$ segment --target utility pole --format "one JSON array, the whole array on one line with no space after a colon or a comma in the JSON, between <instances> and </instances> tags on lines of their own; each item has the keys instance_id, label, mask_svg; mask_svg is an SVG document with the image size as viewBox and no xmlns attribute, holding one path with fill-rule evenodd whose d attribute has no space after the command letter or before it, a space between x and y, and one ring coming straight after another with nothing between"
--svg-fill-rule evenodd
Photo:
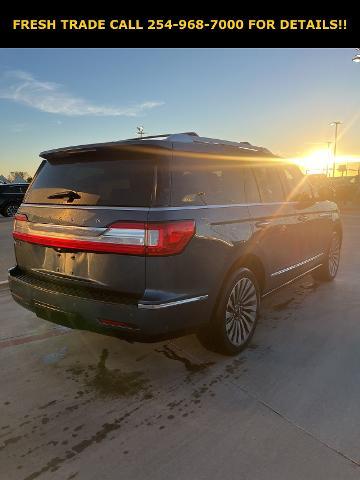
<instances>
[{"instance_id":1,"label":"utility pole","mask_svg":"<svg viewBox=\"0 0 360 480\"><path fill-rule=\"evenodd\" d=\"M329 141L325 143L327 143L327 148L328 158L326 166L326 177L328 177L329 171L329 165L331 161L331 155L330 151L331 143L333 143Z\"/></svg>"},{"instance_id":2,"label":"utility pole","mask_svg":"<svg viewBox=\"0 0 360 480\"><path fill-rule=\"evenodd\" d=\"M343 123L339 121L337 121L330 123L331 126L335 126L334 143L334 152L333 173L333 177L335 177L336 159L337 142L338 128L339 125Z\"/></svg>"}]
</instances>

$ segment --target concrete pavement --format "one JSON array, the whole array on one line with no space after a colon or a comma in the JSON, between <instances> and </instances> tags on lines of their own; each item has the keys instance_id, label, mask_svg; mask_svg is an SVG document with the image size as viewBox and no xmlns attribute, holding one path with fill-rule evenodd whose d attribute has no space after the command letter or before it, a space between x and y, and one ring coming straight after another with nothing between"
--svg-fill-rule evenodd
<instances>
[{"instance_id":1,"label":"concrete pavement","mask_svg":"<svg viewBox=\"0 0 360 480\"><path fill-rule=\"evenodd\" d=\"M132 344L99 335L60 328L37 318L12 302L6 289L0 292L1 337L0 342L0 479L136 479L150 478L155 479L277 479L354 479L360 477L360 431L358 424L360 397L359 366L360 360L360 316L359 275L360 215L350 214L344 217L345 232L341 267L336 281L330 284L316 284L310 277L266 300L261 319L250 349L236 358L227 358L205 351L193 336L151 345Z\"/></svg>"}]
</instances>

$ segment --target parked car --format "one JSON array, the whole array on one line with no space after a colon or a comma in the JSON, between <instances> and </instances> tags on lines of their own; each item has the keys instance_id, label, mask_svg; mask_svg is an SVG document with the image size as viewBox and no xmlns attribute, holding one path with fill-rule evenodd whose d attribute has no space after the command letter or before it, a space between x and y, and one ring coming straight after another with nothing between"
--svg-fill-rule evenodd
<instances>
[{"instance_id":1,"label":"parked car","mask_svg":"<svg viewBox=\"0 0 360 480\"><path fill-rule=\"evenodd\" d=\"M3 216L10 217L15 215L22 201L28 187L28 183L10 183L8 184L0 184L0 212Z\"/></svg>"},{"instance_id":2,"label":"parked car","mask_svg":"<svg viewBox=\"0 0 360 480\"><path fill-rule=\"evenodd\" d=\"M359 188L359 176L357 175L355 176L347 176L333 177L329 179L332 185L335 192L335 198L338 203L343 203L352 202L358 196Z\"/></svg>"},{"instance_id":3,"label":"parked car","mask_svg":"<svg viewBox=\"0 0 360 480\"><path fill-rule=\"evenodd\" d=\"M116 336L132 341L152 341L195 331L204 345L227 354L237 354L249 343L257 323L261 299L310 272L318 279L329 281L335 278L339 264L342 230L336 203L315 199L309 183L298 167L278 158L262 147L201 137L192 132L59 149L41 153L43 161L16 217L14 231L17 265L9 271L10 287L14 300L44 319L70 327Z\"/></svg>"}]
</instances>

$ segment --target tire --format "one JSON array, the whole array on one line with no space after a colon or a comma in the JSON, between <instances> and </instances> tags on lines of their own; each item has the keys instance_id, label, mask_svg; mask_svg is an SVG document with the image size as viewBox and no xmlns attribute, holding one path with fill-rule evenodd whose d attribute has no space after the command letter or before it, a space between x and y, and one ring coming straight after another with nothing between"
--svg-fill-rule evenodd
<instances>
[{"instance_id":1,"label":"tire","mask_svg":"<svg viewBox=\"0 0 360 480\"><path fill-rule=\"evenodd\" d=\"M330 243L324 262L321 267L320 267L312 273L314 279L321 281L333 281L335 278L338 270L340 258L341 244L341 239L339 233L334 230L331 236Z\"/></svg>"},{"instance_id":2,"label":"tire","mask_svg":"<svg viewBox=\"0 0 360 480\"><path fill-rule=\"evenodd\" d=\"M201 330L198 334L199 340L205 348L227 355L237 355L248 345L254 333L259 315L260 303L260 290L255 276L248 268L240 268L233 273L226 282L223 288L220 299L216 308L212 321Z\"/></svg>"},{"instance_id":3,"label":"tire","mask_svg":"<svg viewBox=\"0 0 360 480\"><path fill-rule=\"evenodd\" d=\"M20 205L16 203L8 203L4 208L2 211L3 216L8 217L14 217Z\"/></svg>"}]
</instances>

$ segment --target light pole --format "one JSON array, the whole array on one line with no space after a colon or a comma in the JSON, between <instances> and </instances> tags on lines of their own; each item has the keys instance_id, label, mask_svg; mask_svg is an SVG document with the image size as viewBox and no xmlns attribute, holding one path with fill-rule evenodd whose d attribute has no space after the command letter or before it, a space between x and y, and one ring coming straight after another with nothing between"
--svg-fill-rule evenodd
<instances>
[{"instance_id":1,"label":"light pole","mask_svg":"<svg viewBox=\"0 0 360 480\"><path fill-rule=\"evenodd\" d=\"M333 172L333 177L335 177L336 158L337 143L338 127L338 126L343 123L339 121L337 121L330 123L331 126L335 126L334 143L334 151L333 156L334 154Z\"/></svg>"},{"instance_id":2,"label":"light pole","mask_svg":"<svg viewBox=\"0 0 360 480\"><path fill-rule=\"evenodd\" d=\"M327 144L327 151L328 157L326 167L326 177L328 177L329 171L329 167L331 160L331 143L333 142L328 141Z\"/></svg>"}]
</instances>

